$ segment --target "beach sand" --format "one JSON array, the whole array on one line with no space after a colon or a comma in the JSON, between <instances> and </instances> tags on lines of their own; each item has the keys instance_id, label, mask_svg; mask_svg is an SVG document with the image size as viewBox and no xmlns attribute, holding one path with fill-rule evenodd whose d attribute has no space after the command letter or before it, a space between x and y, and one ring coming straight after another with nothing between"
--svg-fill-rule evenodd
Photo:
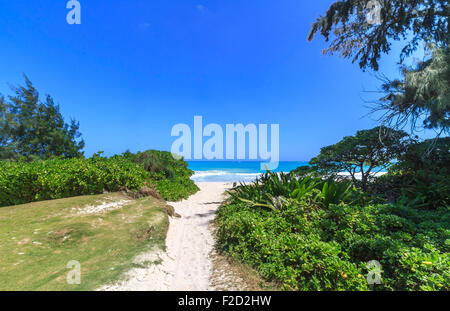
<instances>
[{"instance_id":1,"label":"beach sand","mask_svg":"<svg viewBox=\"0 0 450 311\"><path fill-rule=\"evenodd\" d=\"M369 174L371 175L369 176L374 177L380 177L388 173L386 172L373 172ZM346 172L342 172L337 174L338 176L345 177L349 179L351 179L351 177L350 173ZM355 173L355 177L357 180L361 180L362 178L362 174L360 173Z\"/></svg>"},{"instance_id":2,"label":"beach sand","mask_svg":"<svg viewBox=\"0 0 450 311\"><path fill-rule=\"evenodd\" d=\"M104 286L98 290L121 291L200 291L215 290L212 279L230 278L230 275L216 276L218 269L214 268L212 259L215 240L211 224L214 219L216 211L224 198L224 192L233 185L229 183L211 182L197 182L200 191L185 200L178 202L169 202L181 216L180 218L171 218L166 241L167 251L157 250L142 254L135 259L136 267L129 271L124 279L116 284Z\"/></svg>"}]
</instances>

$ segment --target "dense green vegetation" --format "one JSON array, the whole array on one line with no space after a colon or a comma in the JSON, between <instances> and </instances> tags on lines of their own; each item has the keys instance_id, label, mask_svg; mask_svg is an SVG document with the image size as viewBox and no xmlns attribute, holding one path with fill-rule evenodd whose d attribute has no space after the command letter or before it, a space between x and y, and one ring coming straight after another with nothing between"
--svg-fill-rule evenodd
<instances>
[{"instance_id":1,"label":"dense green vegetation","mask_svg":"<svg viewBox=\"0 0 450 311\"><path fill-rule=\"evenodd\" d=\"M283 289L292 290L450 290L450 141L448 137L419 142L405 138L405 133L397 131L384 140L375 138L380 128L366 131L359 131L357 135L345 138L339 143L322 149L320 155L313 159L311 166L301 167L288 174L267 173L253 184L241 185L230 191L230 196L219 209L217 220L218 228L218 249L252 266L266 279L280 283ZM375 166L389 166L389 173L379 178L367 178L363 184L356 176L357 167L368 176ZM369 284L366 277L375 271L367 264L374 260L381 263L381 284ZM348 169L352 178L344 178L335 173ZM383 128L380 133L391 130Z\"/></svg>"},{"instance_id":2,"label":"dense green vegetation","mask_svg":"<svg viewBox=\"0 0 450 311\"><path fill-rule=\"evenodd\" d=\"M190 178L194 172L187 167L188 165L186 161L174 158L171 153L164 151L149 150L144 152L139 152L135 154L127 152L123 155L135 163L136 163L144 167L150 174L151 181L156 187L161 196L166 200L171 201L177 201L181 199L187 199L192 194L200 190Z\"/></svg>"},{"instance_id":3,"label":"dense green vegetation","mask_svg":"<svg viewBox=\"0 0 450 311\"><path fill-rule=\"evenodd\" d=\"M441 206L450 206L450 137L444 137L410 144L404 154L398 158L397 162L389 168L389 174L376 179L369 186L368 191L372 197L380 201L388 201L395 202L401 199L407 199L406 204L424 209L435 209Z\"/></svg>"},{"instance_id":4,"label":"dense green vegetation","mask_svg":"<svg viewBox=\"0 0 450 311\"><path fill-rule=\"evenodd\" d=\"M120 156L115 156L111 158L95 157L88 159L55 159L43 161L21 162L0 161L0 206L6 206L53 199L63 198L80 195L100 194L105 191L112 192L126 189L133 190L140 190L150 175L141 167Z\"/></svg>"},{"instance_id":5,"label":"dense green vegetation","mask_svg":"<svg viewBox=\"0 0 450 311\"><path fill-rule=\"evenodd\" d=\"M108 158L95 155L91 158L87 159L76 158L72 159L57 159L27 162L0 161L0 206L5 206L52 199L63 198L80 195L95 194L124 190L139 191L145 186L156 189L165 200L179 200L187 197L198 190L197 186L189 179L193 172L188 169L186 161L173 159L169 152L149 151L135 155L127 154L123 156L115 156ZM153 165L143 159L147 159L148 154L155 161Z\"/></svg>"},{"instance_id":6,"label":"dense green vegetation","mask_svg":"<svg viewBox=\"0 0 450 311\"><path fill-rule=\"evenodd\" d=\"M230 192L230 197L220 208L217 219L218 227L218 248L251 265L268 280L279 282L285 290L450 290L450 217L449 206L442 206L432 211L406 206L401 202L381 205L369 202L364 194L349 186L349 182L307 177L297 177L293 174L279 176L274 173L267 173L254 184L240 186ZM371 270L366 264L373 259L379 261L382 268L380 285L368 285L366 277Z\"/></svg>"}]
</instances>

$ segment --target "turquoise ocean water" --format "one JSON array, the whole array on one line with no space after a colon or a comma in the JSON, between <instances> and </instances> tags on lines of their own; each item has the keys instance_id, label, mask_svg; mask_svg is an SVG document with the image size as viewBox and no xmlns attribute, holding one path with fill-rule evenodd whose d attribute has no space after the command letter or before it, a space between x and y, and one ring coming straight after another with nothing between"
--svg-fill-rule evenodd
<instances>
[{"instance_id":1,"label":"turquoise ocean water","mask_svg":"<svg viewBox=\"0 0 450 311\"><path fill-rule=\"evenodd\" d=\"M188 161L189 168L195 172L194 176L192 176L193 181L205 182L252 182L259 174L266 172L260 169L261 162L257 161ZM274 172L288 172L300 166L308 165L308 162L296 162L282 161Z\"/></svg>"}]
</instances>

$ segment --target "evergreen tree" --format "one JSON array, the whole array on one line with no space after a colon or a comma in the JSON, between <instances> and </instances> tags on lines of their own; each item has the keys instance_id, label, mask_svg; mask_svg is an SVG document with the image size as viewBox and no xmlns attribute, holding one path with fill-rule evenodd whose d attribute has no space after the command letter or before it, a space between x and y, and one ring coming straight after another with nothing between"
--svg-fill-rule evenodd
<instances>
[{"instance_id":1,"label":"evergreen tree","mask_svg":"<svg viewBox=\"0 0 450 311\"><path fill-rule=\"evenodd\" d=\"M0 102L0 159L9 159L16 160L23 157L29 160L38 159L47 159L57 156L61 156L65 158L82 157L83 155L82 150L84 146L84 142L79 131L79 124L74 120L67 124L60 113L59 106L54 103L53 99L48 95L43 103L40 99L39 94L29 79L25 75L25 85L13 88L14 95L9 97L8 102L3 99Z\"/></svg>"},{"instance_id":2,"label":"evergreen tree","mask_svg":"<svg viewBox=\"0 0 450 311\"><path fill-rule=\"evenodd\" d=\"M10 127L12 123L12 116L9 112L9 109L7 104L5 101L4 97L0 95L0 159L8 159L13 157L14 143L11 139L10 134Z\"/></svg>"},{"instance_id":3,"label":"evergreen tree","mask_svg":"<svg viewBox=\"0 0 450 311\"><path fill-rule=\"evenodd\" d=\"M389 124L397 128L402 127L408 123L412 123L412 131L420 126L416 123L421 119L424 128L438 130L439 134L444 133L448 134L450 130L450 53L437 48L433 52L433 57L425 61L419 63L413 68L403 68L403 80L398 79L384 83L382 89L386 94L379 102L375 110L380 110L384 111L382 118L383 123Z\"/></svg>"},{"instance_id":4,"label":"evergreen tree","mask_svg":"<svg viewBox=\"0 0 450 311\"><path fill-rule=\"evenodd\" d=\"M341 0L332 4L324 16L319 18L312 26L308 39L312 40L319 31L328 41L332 35L333 40L324 52L328 54L338 53L345 58L351 58L352 62L359 61L360 68L378 70L381 54L390 52L392 40L403 40L405 44L400 55L400 64L422 45L432 55L411 68L403 68L403 80L385 81L382 89L385 93L378 103L376 110L383 110L385 113L381 120L385 124L399 128L411 123L413 132L418 126L417 121L422 120L425 128L437 130L439 135L450 131L450 51L449 47L450 35L450 5L448 0ZM379 18L375 23L371 19L375 6L379 6Z\"/></svg>"},{"instance_id":5,"label":"evergreen tree","mask_svg":"<svg viewBox=\"0 0 450 311\"><path fill-rule=\"evenodd\" d=\"M315 34L320 32L328 42L333 33L333 40L328 48L323 53L337 53L346 58L352 58L353 62L358 61L361 69L370 68L379 70L379 60L382 53L387 53L391 50L392 40L403 40L405 44L400 55L400 61L412 54L419 46L421 42L433 44L440 48L448 47L450 38L449 33L450 6L448 0L341 0L332 4L324 16L320 17L312 26L307 40L313 40ZM379 4L379 18L376 22L372 21L374 10Z\"/></svg>"}]
</instances>

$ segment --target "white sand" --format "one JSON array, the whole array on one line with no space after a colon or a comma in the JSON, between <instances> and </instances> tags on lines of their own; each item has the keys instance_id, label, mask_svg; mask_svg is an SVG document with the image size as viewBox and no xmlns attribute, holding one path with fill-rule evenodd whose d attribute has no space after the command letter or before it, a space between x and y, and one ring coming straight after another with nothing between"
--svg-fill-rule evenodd
<instances>
[{"instance_id":1,"label":"white sand","mask_svg":"<svg viewBox=\"0 0 450 311\"><path fill-rule=\"evenodd\" d=\"M107 203L109 202L102 202L101 204L92 206L88 206L81 208L72 208L72 210L76 211L78 215L83 215L99 213L112 211L113 210L121 208L125 205L134 201L130 200L119 200L121 201Z\"/></svg>"},{"instance_id":2,"label":"white sand","mask_svg":"<svg viewBox=\"0 0 450 311\"><path fill-rule=\"evenodd\" d=\"M386 172L373 172L369 175L372 177L379 177L384 175L388 173ZM350 173L346 172L345 172L338 173L339 176L346 177L350 178L351 177ZM361 180L362 179L362 175L361 173L357 173L356 172L355 177L357 180Z\"/></svg>"},{"instance_id":3,"label":"white sand","mask_svg":"<svg viewBox=\"0 0 450 311\"><path fill-rule=\"evenodd\" d=\"M167 252L157 251L140 255L135 260L136 264L142 263L142 268L135 268L128 272L125 280L113 285L105 286L99 290L138 291L151 291L155 290L166 291L201 291L214 290L210 280L213 266L210 258L215 241L210 225L215 216L216 210L223 200L224 191L232 187L230 183L199 182L200 191L184 201L169 203L182 218L171 218L166 241Z\"/></svg>"}]
</instances>

